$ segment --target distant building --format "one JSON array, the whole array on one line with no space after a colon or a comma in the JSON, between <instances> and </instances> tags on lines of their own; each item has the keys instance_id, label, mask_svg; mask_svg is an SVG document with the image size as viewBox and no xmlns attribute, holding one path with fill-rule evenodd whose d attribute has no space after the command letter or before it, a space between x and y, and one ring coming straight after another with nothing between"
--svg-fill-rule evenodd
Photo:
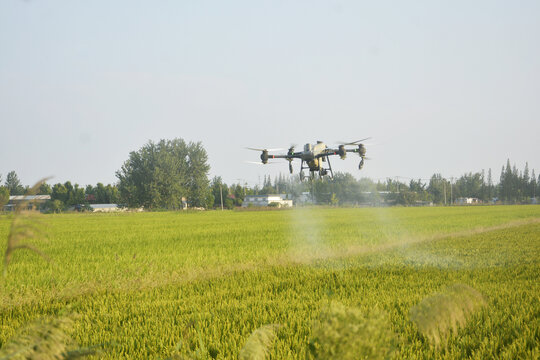
<instances>
[{"instance_id":1,"label":"distant building","mask_svg":"<svg viewBox=\"0 0 540 360\"><path fill-rule=\"evenodd\" d=\"M277 207L293 207L293 201L289 200L285 194L278 195L274 194L269 194L267 195L246 195L242 204L242 207L247 207L252 206L259 207L272 206L269 204L276 204Z\"/></svg>"},{"instance_id":2,"label":"distant building","mask_svg":"<svg viewBox=\"0 0 540 360\"><path fill-rule=\"evenodd\" d=\"M124 209L119 207L117 204L90 204L89 206L92 208L93 212L113 212L124 211Z\"/></svg>"},{"instance_id":3,"label":"distant building","mask_svg":"<svg viewBox=\"0 0 540 360\"><path fill-rule=\"evenodd\" d=\"M39 209L40 205L51 199L50 195L16 195L14 196L10 196L8 204L4 206L4 211L12 211L19 205L24 202L27 202L26 210L34 210Z\"/></svg>"},{"instance_id":4,"label":"distant building","mask_svg":"<svg viewBox=\"0 0 540 360\"><path fill-rule=\"evenodd\" d=\"M477 198L462 197L455 199L455 204L458 205L465 205L480 204L481 202L481 200Z\"/></svg>"}]
</instances>

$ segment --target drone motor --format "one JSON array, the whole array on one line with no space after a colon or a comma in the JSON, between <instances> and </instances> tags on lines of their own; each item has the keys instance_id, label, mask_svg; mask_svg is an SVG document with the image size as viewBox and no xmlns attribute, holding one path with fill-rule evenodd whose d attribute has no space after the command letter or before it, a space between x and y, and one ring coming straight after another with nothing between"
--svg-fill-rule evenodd
<instances>
[{"instance_id":1,"label":"drone motor","mask_svg":"<svg viewBox=\"0 0 540 360\"><path fill-rule=\"evenodd\" d=\"M342 160L346 158L346 152L345 145L340 145L338 149L338 154Z\"/></svg>"},{"instance_id":2,"label":"drone motor","mask_svg":"<svg viewBox=\"0 0 540 360\"><path fill-rule=\"evenodd\" d=\"M268 150L263 150L261 155L260 157L263 164L267 164L268 162L269 157L268 152Z\"/></svg>"}]
</instances>

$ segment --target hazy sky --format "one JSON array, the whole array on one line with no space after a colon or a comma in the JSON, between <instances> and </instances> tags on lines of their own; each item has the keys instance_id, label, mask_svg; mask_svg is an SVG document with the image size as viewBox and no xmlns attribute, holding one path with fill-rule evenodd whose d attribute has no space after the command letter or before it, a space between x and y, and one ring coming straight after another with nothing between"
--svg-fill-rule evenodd
<instances>
[{"instance_id":1,"label":"hazy sky","mask_svg":"<svg viewBox=\"0 0 540 360\"><path fill-rule=\"evenodd\" d=\"M15 170L25 185L52 174L52 182L105 183L116 182L115 172L127 158L149 140L180 137L188 141L202 141L209 154L212 175L220 175L228 182L243 180L253 185L266 174L288 173L287 164L262 166L246 164L245 160L258 161L259 154L243 147L287 147L292 143L350 141L372 136L367 155L373 158L360 173L357 156L332 161L335 169L376 179L397 176L425 178L437 171L448 177L492 167L496 181L507 158L521 170L528 160L530 168L540 169L540 1L94 1L0 1L0 172L4 179L8 171Z\"/></svg>"}]
</instances>

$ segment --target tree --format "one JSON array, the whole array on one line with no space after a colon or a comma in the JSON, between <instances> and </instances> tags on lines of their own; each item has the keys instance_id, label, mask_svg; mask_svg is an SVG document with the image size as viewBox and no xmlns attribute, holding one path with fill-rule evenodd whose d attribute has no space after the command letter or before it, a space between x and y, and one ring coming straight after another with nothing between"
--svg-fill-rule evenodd
<instances>
[{"instance_id":1,"label":"tree","mask_svg":"<svg viewBox=\"0 0 540 360\"><path fill-rule=\"evenodd\" d=\"M529 172L528 162L526 162L522 177L521 178L521 182L520 187L524 197L529 198L533 195L529 192L529 183L530 179Z\"/></svg>"},{"instance_id":2,"label":"tree","mask_svg":"<svg viewBox=\"0 0 540 360\"><path fill-rule=\"evenodd\" d=\"M441 204L446 204L450 198L449 194L450 188L450 183L446 179L442 178L442 174L433 174L430 180L427 190L432 197L434 203Z\"/></svg>"},{"instance_id":3,"label":"tree","mask_svg":"<svg viewBox=\"0 0 540 360\"><path fill-rule=\"evenodd\" d=\"M8 188L3 186L0 186L0 211L2 210L4 205L6 205L9 201L10 194Z\"/></svg>"},{"instance_id":4,"label":"tree","mask_svg":"<svg viewBox=\"0 0 540 360\"><path fill-rule=\"evenodd\" d=\"M487 199L491 201L496 195L495 190L495 188L492 179L492 172L490 167L488 171L487 188Z\"/></svg>"},{"instance_id":5,"label":"tree","mask_svg":"<svg viewBox=\"0 0 540 360\"><path fill-rule=\"evenodd\" d=\"M533 168L530 181L530 185L529 186L530 190L529 192L531 195L531 197L535 198L538 193L536 189L537 185L537 182L535 172Z\"/></svg>"},{"instance_id":6,"label":"tree","mask_svg":"<svg viewBox=\"0 0 540 360\"><path fill-rule=\"evenodd\" d=\"M209 185L208 174L210 167L207 162L208 158L206 151L200 142L195 143L190 143L188 147L188 161L189 175L187 185L187 198L189 206L196 207L206 207L207 198L209 193Z\"/></svg>"},{"instance_id":7,"label":"tree","mask_svg":"<svg viewBox=\"0 0 540 360\"><path fill-rule=\"evenodd\" d=\"M24 187L21 183L15 171L12 171L8 173L6 178L5 185L8 189L10 194L13 195L23 195L25 191Z\"/></svg>"},{"instance_id":8,"label":"tree","mask_svg":"<svg viewBox=\"0 0 540 360\"><path fill-rule=\"evenodd\" d=\"M215 200L214 196L212 192L209 192L207 195L205 206L206 209L210 209L214 207L214 204Z\"/></svg>"},{"instance_id":9,"label":"tree","mask_svg":"<svg viewBox=\"0 0 540 360\"><path fill-rule=\"evenodd\" d=\"M404 206L411 205L415 203L417 197L416 193L413 192L408 189L404 189L397 194L396 199L396 203Z\"/></svg>"},{"instance_id":10,"label":"tree","mask_svg":"<svg viewBox=\"0 0 540 360\"><path fill-rule=\"evenodd\" d=\"M246 189L239 184L236 184L238 185L232 187L233 191L234 199L234 205L237 206L241 206L243 202L245 194Z\"/></svg>"},{"instance_id":11,"label":"tree","mask_svg":"<svg viewBox=\"0 0 540 360\"><path fill-rule=\"evenodd\" d=\"M459 178L454 186L454 198L463 197L467 197L482 198L482 185L483 187L482 174L480 173L466 173Z\"/></svg>"},{"instance_id":12,"label":"tree","mask_svg":"<svg viewBox=\"0 0 540 360\"><path fill-rule=\"evenodd\" d=\"M48 205L49 210L54 213L58 213L62 211L64 207L64 205L61 201L56 199L57 200L51 200Z\"/></svg>"},{"instance_id":13,"label":"tree","mask_svg":"<svg viewBox=\"0 0 540 360\"><path fill-rule=\"evenodd\" d=\"M69 198L68 189L62 184L58 183L54 185L53 186L51 196L52 201L56 200L60 201L62 205L66 204Z\"/></svg>"},{"instance_id":14,"label":"tree","mask_svg":"<svg viewBox=\"0 0 540 360\"><path fill-rule=\"evenodd\" d=\"M129 158L115 174L119 180L118 189L122 201L131 207L138 207L143 206L149 209L181 209L183 197L187 198L188 203L193 206L204 206L207 201L208 182L207 175L209 168L207 164L207 155L200 142L186 144L181 138L171 140L161 140L157 143L150 141L137 151L131 152Z\"/></svg>"},{"instance_id":15,"label":"tree","mask_svg":"<svg viewBox=\"0 0 540 360\"><path fill-rule=\"evenodd\" d=\"M41 182L38 192L38 194L43 195L51 195L52 191L52 189L50 185L44 182L42 184Z\"/></svg>"},{"instance_id":16,"label":"tree","mask_svg":"<svg viewBox=\"0 0 540 360\"><path fill-rule=\"evenodd\" d=\"M417 195L415 197L414 201L415 200L428 201L430 196L426 189L426 184L422 183L423 182L419 179L417 180L411 179L409 185L409 190Z\"/></svg>"},{"instance_id":17,"label":"tree","mask_svg":"<svg viewBox=\"0 0 540 360\"><path fill-rule=\"evenodd\" d=\"M343 204L347 203L352 204L358 204L361 200L361 195L360 186L357 180L349 173L336 172L333 183L331 182L330 191L334 194L336 199L338 200L339 204ZM332 194L330 198L330 203L333 204L333 199Z\"/></svg>"},{"instance_id":18,"label":"tree","mask_svg":"<svg viewBox=\"0 0 540 360\"><path fill-rule=\"evenodd\" d=\"M228 185L224 184L221 177L217 176L212 179L210 187L210 193L212 194L214 201L213 208L221 208L222 201L223 199L223 206L226 207L226 199L228 199L229 192Z\"/></svg>"}]
</instances>

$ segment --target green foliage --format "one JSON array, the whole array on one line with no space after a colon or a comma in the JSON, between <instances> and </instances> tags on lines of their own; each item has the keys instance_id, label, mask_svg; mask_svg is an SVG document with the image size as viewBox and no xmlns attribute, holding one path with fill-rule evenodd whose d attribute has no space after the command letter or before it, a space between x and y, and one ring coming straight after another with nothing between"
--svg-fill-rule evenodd
<instances>
[{"instance_id":1,"label":"green foliage","mask_svg":"<svg viewBox=\"0 0 540 360\"><path fill-rule=\"evenodd\" d=\"M221 177L214 177L210 185L210 193L213 197L214 201L213 208L221 208L221 201L223 201L223 207L227 209L233 209L235 205L234 195L230 191L229 187L222 181Z\"/></svg>"},{"instance_id":2,"label":"green foliage","mask_svg":"<svg viewBox=\"0 0 540 360\"><path fill-rule=\"evenodd\" d=\"M64 210L64 205L62 201L57 199L55 199L46 203L45 208L49 211L53 213L59 213Z\"/></svg>"},{"instance_id":3,"label":"green foliage","mask_svg":"<svg viewBox=\"0 0 540 360\"><path fill-rule=\"evenodd\" d=\"M25 189L18 177L15 171L12 171L7 174L5 183L5 187L7 187L11 195L22 195L25 193Z\"/></svg>"},{"instance_id":4,"label":"green foliage","mask_svg":"<svg viewBox=\"0 0 540 360\"><path fill-rule=\"evenodd\" d=\"M211 192L210 192L207 194L206 203L204 207L208 209L212 209L214 207L215 203L215 198L213 193Z\"/></svg>"},{"instance_id":5,"label":"green foliage","mask_svg":"<svg viewBox=\"0 0 540 360\"><path fill-rule=\"evenodd\" d=\"M52 193L52 189L50 185L44 182L44 183L41 184L37 193L37 194L42 195L51 195Z\"/></svg>"},{"instance_id":6,"label":"green foliage","mask_svg":"<svg viewBox=\"0 0 540 360\"><path fill-rule=\"evenodd\" d=\"M88 202L94 204L117 204L120 202L120 198L118 189L116 186L109 184L105 186L101 183L96 183L98 184L94 187L91 185L87 185L85 189L85 197Z\"/></svg>"},{"instance_id":7,"label":"green foliage","mask_svg":"<svg viewBox=\"0 0 540 360\"><path fill-rule=\"evenodd\" d=\"M3 206L7 204L9 201L10 194L8 188L3 186L0 186L0 211L2 211Z\"/></svg>"},{"instance_id":8,"label":"green foliage","mask_svg":"<svg viewBox=\"0 0 540 360\"><path fill-rule=\"evenodd\" d=\"M354 308L348 308L340 303L333 302L321 312L319 320L314 323L312 330L312 339L310 343L310 357L316 359L390 359L396 351L397 337L393 331L387 315L382 311L375 309L364 311Z\"/></svg>"},{"instance_id":9,"label":"green foliage","mask_svg":"<svg viewBox=\"0 0 540 360\"><path fill-rule=\"evenodd\" d=\"M161 140L157 143L149 142L136 152L131 152L129 158L115 174L119 180L118 187L122 201L130 207L138 207L143 206L148 209L182 209L182 197L187 198L188 203L192 206L200 207L205 205L207 200L208 182L207 176L209 169L206 152L200 143L185 143L181 138L171 140Z\"/></svg>"},{"instance_id":10,"label":"green foliage","mask_svg":"<svg viewBox=\"0 0 540 360\"><path fill-rule=\"evenodd\" d=\"M85 189L81 187L77 184L73 185L69 180L63 184L59 183L53 185L51 192L51 201L46 206L49 210L53 212L57 212L70 207L80 205L86 203L85 194Z\"/></svg>"},{"instance_id":11,"label":"green foliage","mask_svg":"<svg viewBox=\"0 0 540 360\"><path fill-rule=\"evenodd\" d=\"M330 205L335 206L337 206L339 204L339 200L336 195L335 193L332 193L330 200Z\"/></svg>"},{"instance_id":12,"label":"green foliage","mask_svg":"<svg viewBox=\"0 0 540 360\"><path fill-rule=\"evenodd\" d=\"M409 189L405 189L401 191L396 195L396 202L397 204L406 206L409 205L413 205L417 199L417 194L414 192L407 190Z\"/></svg>"},{"instance_id":13,"label":"green foliage","mask_svg":"<svg viewBox=\"0 0 540 360\"><path fill-rule=\"evenodd\" d=\"M528 203L531 197L537 197L540 193L538 186L539 181L535 178L534 171L533 169L532 176L529 175L529 170L527 162L523 172L518 171L515 165L511 167L509 158L506 165L502 167L500 178L500 182L498 187L499 191L499 196L502 201L506 203Z\"/></svg>"},{"instance_id":14,"label":"green foliage","mask_svg":"<svg viewBox=\"0 0 540 360\"><path fill-rule=\"evenodd\" d=\"M208 174L210 167L208 164L208 157L206 151L200 142L195 143L190 143L188 146L188 166L189 176L187 184L187 193L188 205L191 207L205 207L206 205L207 197L209 193L209 185Z\"/></svg>"}]
</instances>

